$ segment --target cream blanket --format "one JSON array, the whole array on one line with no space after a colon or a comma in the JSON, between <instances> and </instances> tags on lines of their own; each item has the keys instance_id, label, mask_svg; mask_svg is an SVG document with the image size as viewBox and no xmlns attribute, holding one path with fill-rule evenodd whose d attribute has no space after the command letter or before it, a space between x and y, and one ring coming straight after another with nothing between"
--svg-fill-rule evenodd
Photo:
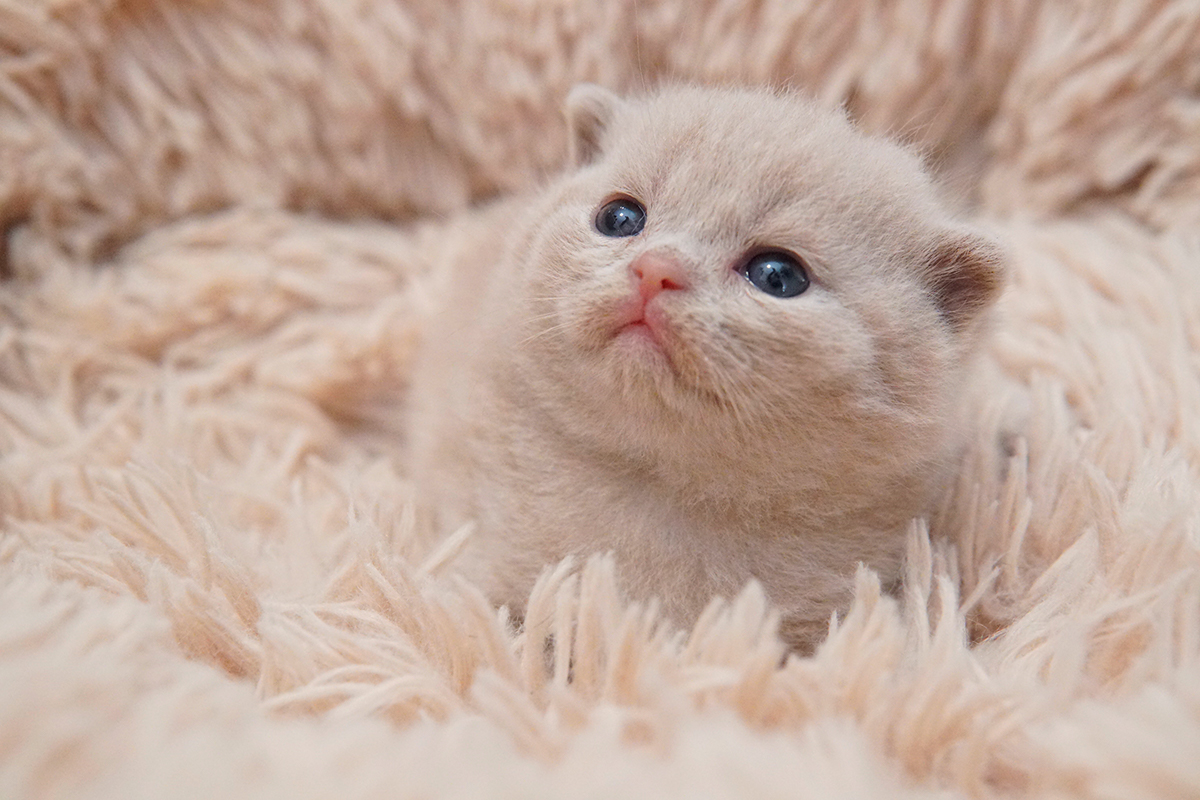
<instances>
[{"instance_id":1,"label":"cream blanket","mask_svg":"<svg viewBox=\"0 0 1200 800\"><path fill-rule=\"evenodd\" d=\"M1200 795L1200 9L1193 0L763 0L0 0L0 788L0 797L417 797L1180 798ZM893 599L864 571L855 603L814 658L782 660L772 613L754 586L709 612L692 631L673 633L616 594L611 561L559 566L538 585L522 632L453 575L454 543L425 543L414 533L396 419L422 283L472 202L530 185L560 162L564 139L560 100L581 79L628 91L663 80L792 84L847 108L866 127L912 140L1013 249L1014 273L980 398L979 437L937 517L912 529L906 590Z\"/></svg>"}]
</instances>

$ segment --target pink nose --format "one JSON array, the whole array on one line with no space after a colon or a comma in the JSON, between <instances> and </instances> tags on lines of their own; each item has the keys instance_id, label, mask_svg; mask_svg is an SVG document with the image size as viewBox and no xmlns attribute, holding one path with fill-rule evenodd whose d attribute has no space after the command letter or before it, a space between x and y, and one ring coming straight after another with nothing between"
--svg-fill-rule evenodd
<instances>
[{"instance_id":1,"label":"pink nose","mask_svg":"<svg viewBox=\"0 0 1200 800\"><path fill-rule=\"evenodd\" d=\"M682 290L688 287L686 271L679 261L671 257L653 253L643 253L630 264L630 272L644 301L648 301L665 290Z\"/></svg>"}]
</instances>

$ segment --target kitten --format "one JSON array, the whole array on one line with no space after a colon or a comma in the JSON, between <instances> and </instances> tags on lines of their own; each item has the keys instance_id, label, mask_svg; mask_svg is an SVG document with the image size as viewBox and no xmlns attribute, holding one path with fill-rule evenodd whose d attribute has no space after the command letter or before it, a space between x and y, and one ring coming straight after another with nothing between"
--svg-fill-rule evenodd
<instances>
[{"instance_id":1,"label":"kitten","mask_svg":"<svg viewBox=\"0 0 1200 800\"><path fill-rule=\"evenodd\" d=\"M867 563L889 580L898 575L907 523L925 511L956 446L963 374L986 328L984 318L1003 281L1002 257L994 242L949 216L915 157L896 145L858 133L845 118L798 97L761 91L678 88L631 100L585 84L567 98L572 168L536 195L494 206L446 256L441 309L427 328L413 381L410 436L414 478L443 533L471 520L479 526L460 565L494 600L520 612L538 572L567 555L614 550L624 588L636 598L658 597L668 618L689 625L714 595L732 596L755 577L784 615L784 633L797 648L810 646L849 597L856 564Z\"/></svg>"}]
</instances>

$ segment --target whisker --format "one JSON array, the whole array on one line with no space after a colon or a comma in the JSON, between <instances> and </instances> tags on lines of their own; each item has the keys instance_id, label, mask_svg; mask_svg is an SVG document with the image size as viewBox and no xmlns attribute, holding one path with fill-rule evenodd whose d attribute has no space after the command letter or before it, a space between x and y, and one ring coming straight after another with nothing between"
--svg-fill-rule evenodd
<instances>
[{"instance_id":1,"label":"whisker","mask_svg":"<svg viewBox=\"0 0 1200 800\"><path fill-rule=\"evenodd\" d=\"M532 322L555 318L561 315L557 312L536 315L525 318L525 322Z\"/></svg>"},{"instance_id":2,"label":"whisker","mask_svg":"<svg viewBox=\"0 0 1200 800\"><path fill-rule=\"evenodd\" d=\"M517 346L522 346L547 335L557 333L570 327L575 323L567 322L546 329L538 332L520 341Z\"/></svg>"}]
</instances>

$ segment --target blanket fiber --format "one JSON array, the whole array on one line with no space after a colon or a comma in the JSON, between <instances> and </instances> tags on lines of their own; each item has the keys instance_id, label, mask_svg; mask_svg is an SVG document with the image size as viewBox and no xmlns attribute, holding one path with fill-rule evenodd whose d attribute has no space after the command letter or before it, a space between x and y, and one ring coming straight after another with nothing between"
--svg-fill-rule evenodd
<instances>
[{"instance_id":1,"label":"blanket fiber","mask_svg":"<svg viewBox=\"0 0 1200 800\"><path fill-rule=\"evenodd\" d=\"M401 797L1200 798L1200 9L1193 0L355 0L0 0L0 797ZM553 567L536 587L522 628L453 574L458 539L427 542L415 529L398 420L425 281L478 202L534 185L564 158L563 96L583 79L628 92L665 81L791 85L847 110L865 128L911 141L1012 253L1012 275L976 398L978 431L936 515L911 527L905 587L894 597L862 570L855 602L812 657L787 656L774 634L777 618L756 586L712 605L692 631L674 631L617 592L612 561L602 555Z\"/></svg>"}]
</instances>

